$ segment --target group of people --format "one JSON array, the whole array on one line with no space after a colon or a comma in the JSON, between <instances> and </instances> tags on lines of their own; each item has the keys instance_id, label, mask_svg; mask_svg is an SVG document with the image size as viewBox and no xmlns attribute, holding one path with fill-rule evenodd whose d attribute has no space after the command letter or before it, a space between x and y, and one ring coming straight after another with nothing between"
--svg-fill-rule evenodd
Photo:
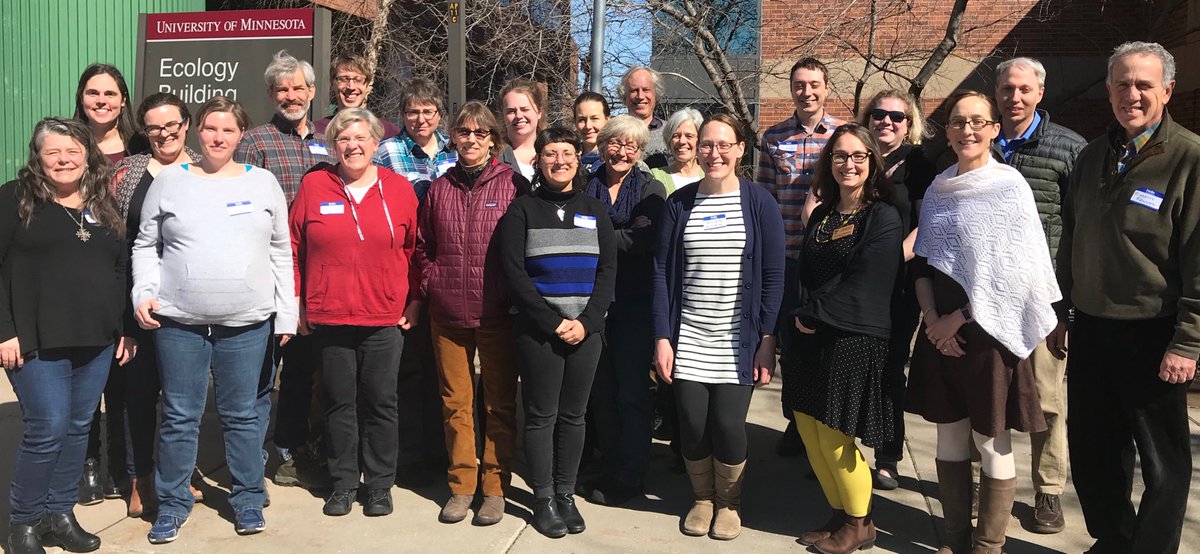
<instances>
[{"instance_id":1,"label":"group of people","mask_svg":"<svg viewBox=\"0 0 1200 554\"><path fill-rule=\"evenodd\" d=\"M131 518L154 512L150 543L173 542L204 492L191 485L210 378L225 444L237 534L264 530L266 449L277 368L282 364L274 429L275 482L328 489L322 513L342 517L359 501L367 517L391 514L393 483L446 478L451 493L437 519L488 526L503 519L516 447L517 391L523 401L525 480L533 491L532 527L555 539L587 529L574 495L616 506L643 495L657 394L694 494L680 531L727 541L741 534L741 492L747 461L746 419L754 389L783 371L782 411L790 422L776 449L783 455L806 454L833 515L798 538L821 552L843 554L873 546L872 490L897 488L906 410L937 424L937 470L944 522L940 553L1001 552L1018 478L1010 431L1032 433L1037 532L1061 532L1067 451L1095 553L1177 551L1192 467L1184 397L1200 352L1200 239L1199 138L1172 121L1164 109L1174 85L1174 58L1156 43L1126 43L1110 57L1106 83L1116 123L1090 145L1038 108L1047 75L1038 61L1019 57L998 65L995 95L960 90L946 100L945 139L956 162L940 173L920 144L931 136L916 100L904 91L881 90L850 123L827 112L828 71L818 59L802 59L789 72L795 115L762 133L755 180L741 177L756 140L738 118L686 108L658 119L662 77L644 66L625 73L618 91L629 113L613 116L603 95L584 92L573 104L573 126L549 125L544 92L532 82L505 85L494 108L473 100L449 115L435 86L415 79L402 90L402 126L366 110L372 72L361 57L340 57L330 67L338 110L327 119L309 120L316 78L311 65L280 51L263 76L277 110L270 122L256 127L235 100L214 96L193 115L176 95L153 93L134 111L123 78L113 66L91 65L80 78L75 118L45 118L33 130L28 164L0 192L0 358L21 405L26 427L14 468L8 545L12 553L96 550L101 539L78 526L72 507L126 494ZM1129 500L1135 444L1142 459L1146 491L1139 511ZM599 479L579 482L580 462L599 451ZM857 442L876 450L876 469L868 468ZM95 424L102 392L108 425ZM200 150L183 145L192 130Z\"/></svg>"}]
</instances>

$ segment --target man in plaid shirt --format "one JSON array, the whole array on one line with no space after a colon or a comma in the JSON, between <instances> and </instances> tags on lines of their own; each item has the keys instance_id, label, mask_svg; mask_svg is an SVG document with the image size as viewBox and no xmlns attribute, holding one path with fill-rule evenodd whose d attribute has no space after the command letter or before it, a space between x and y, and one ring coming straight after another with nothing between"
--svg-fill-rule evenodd
<instances>
[{"instance_id":1,"label":"man in plaid shirt","mask_svg":"<svg viewBox=\"0 0 1200 554\"><path fill-rule=\"evenodd\" d=\"M829 92L826 65L813 58L804 58L793 64L790 74L790 90L797 110L791 117L771 127L763 133L756 181L769 190L779 203L784 222L786 255L785 266L785 292L781 313L791 313L799 304L794 284L798 282L798 261L805 231L804 219L813 206L807 206L809 189L815 178L817 161L821 151L836 128L846 122L826 114L825 103ZM776 330L780 352L780 365L783 372L783 412L790 422L777 445L777 453L786 456L797 456L803 452L803 445L795 428L789 403L793 397L791 388L799 381L789 370L795 368L798 333L791 317L780 317Z\"/></svg>"},{"instance_id":2,"label":"man in plaid shirt","mask_svg":"<svg viewBox=\"0 0 1200 554\"><path fill-rule=\"evenodd\" d=\"M444 110L440 92L424 79L414 79L404 87L401 94L401 101L403 108L404 128L398 135L382 141L372 161L378 165L405 177L413 184L418 200L422 202L432 182L457 163L457 153L449 144L449 139L439 129Z\"/></svg>"}]
</instances>

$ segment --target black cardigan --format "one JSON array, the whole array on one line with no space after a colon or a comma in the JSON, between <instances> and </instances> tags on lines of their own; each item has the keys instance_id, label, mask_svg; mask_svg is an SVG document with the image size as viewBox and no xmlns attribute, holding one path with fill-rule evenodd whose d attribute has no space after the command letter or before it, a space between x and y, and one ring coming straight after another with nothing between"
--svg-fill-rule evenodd
<instances>
[{"instance_id":1,"label":"black cardigan","mask_svg":"<svg viewBox=\"0 0 1200 554\"><path fill-rule=\"evenodd\" d=\"M794 313L806 326L812 328L818 323L844 331L886 339L890 337L891 321L890 307L900 265L903 261L902 242L904 236L900 214L892 203L876 202L867 207L862 234L852 249L844 271L815 290L810 289L805 281L811 270L806 262L809 257L807 252L814 244L816 233L807 233L800 263L800 307ZM823 203L812 214L810 221L819 221L833 208Z\"/></svg>"},{"instance_id":2,"label":"black cardigan","mask_svg":"<svg viewBox=\"0 0 1200 554\"><path fill-rule=\"evenodd\" d=\"M83 221L92 236L85 244L75 236L79 226L71 217L82 217L81 213L73 211L71 215L61 206L51 203L35 206L28 228L21 222L18 213L17 182L13 181L0 188L0 343L17 336L24 356L36 350L75 347L108 346L121 336L128 299L126 275L129 252L127 243L110 229Z\"/></svg>"}]
</instances>

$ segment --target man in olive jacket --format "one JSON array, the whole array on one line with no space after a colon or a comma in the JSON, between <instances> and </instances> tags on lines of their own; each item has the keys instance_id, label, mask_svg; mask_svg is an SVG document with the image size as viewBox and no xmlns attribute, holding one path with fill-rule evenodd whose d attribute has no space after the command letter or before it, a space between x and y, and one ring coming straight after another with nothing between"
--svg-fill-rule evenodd
<instances>
[{"instance_id":1,"label":"man in olive jacket","mask_svg":"<svg viewBox=\"0 0 1200 554\"><path fill-rule=\"evenodd\" d=\"M1200 354L1200 137L1171 120L1165 109L1174 88L1175 62L1170 53L1156 43L1130 42L1117 47L1108 63L1107 90L1117 123L1108 134L1091 142L1079 155L1064 207L1064 227L1058 255L1058 274L1063 293L1076 309L1068 368L1068 438L1074 483L1090 534L1098 540L1090 552L1172 553L1178 551L1191 480L1192 458L1185 396ZM1141 463L1145 491L1136 512L1131 500L1135 447ZM1048 339L1052 350L1064 346L1065 333L1054 332Z\"/></svg>"},{"instance_id":2,"label":"man in olive jacket","mask_svg":"<svg viewBox=\"0 0 1200 554\"><path fill-rule=\"evenodd\" d=\"M1044 66L1036 59L1021 57L1008 60L997 65L995 98L1001 113L1001 134L992 148L1010 165L1019 170L1031 187L1052 257L1056 255L1062 230L1062 205L1076 157L1086 144L1085 140L1072 130L1051 122L1047 112L1036 108L1044 96L1046 73ZM1065 382L1066 360L1050 351L1043 340L1030 357L1041 407L1048 426L1047 431L1031 433L1032 458L1031 471L1035 492L1035 507L1032 530L1039 533L1058 533L1066 527L1059 497L1065 489L1067 467L1066 406Z\"/></svg>"}]
</instances>

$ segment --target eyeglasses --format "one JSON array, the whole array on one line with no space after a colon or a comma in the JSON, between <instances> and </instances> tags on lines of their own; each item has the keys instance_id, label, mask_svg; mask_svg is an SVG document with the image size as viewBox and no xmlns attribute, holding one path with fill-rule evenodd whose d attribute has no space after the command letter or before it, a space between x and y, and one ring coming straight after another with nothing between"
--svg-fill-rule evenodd
<instances>
[{"instance_id":1,"label":"eyeglasses","mask_svg":"<svg viewBox=\"0 0 1200 554\"><path fill-rule=\"evenodd\" d=\"M714 151L714 149L721 154L727 154L735 144L720 142L722 143L702 142L697 147L697 152L704 154L710 153Z\"/></svg>"},{"instance_id":2,"label":"eyeglasses","mask_svg":"<svg viewBox=\"0 0 1200 554\"><path fill-rule=\"evenodd\" d=\"M341 85L356 84L358 85L365 84L366 80L364 77L355 75L356 76L352 76L342 75L335 78L336 82Z\"/></svg>"},{"instance_id":3,"label":"eyeglasses","mask_svg":"<svg viewBox=\"0 0 1200 554\"><path fill-rule=\"evenodd\" d=\"M870 113L871 118L876 121L882 121L885 117L890 119L893 123L899 123L903 122L908 118L904 111L892 111L880 109L873 109Z\"/></svg>"},{"instance_id":4,"label":"eyeglasses","mask_svg":"<svg viewBox=\"0 0 1200 554\"><path fill-rule=\"evenodd\" d=\"M148 125L143 128L148 136L158 136L174 134L179 131L186 119L178 121L173 121L161 126L153 125Z\"/></svg>"},{"instance_id":5,"label":"eyeglasses","mask_svg":"<svg viewBox=\"0 0 1200 554\"><path fill-rule=\"evenodd\" d=\"M567 150L569 151L555 152L548 151L541 154L541 158L549 162L551 161L562 162L572 162L576 160L577 155L573 150Z\"/></svg>"},{"instance_id":6,"label":"eyeglasses","mask_svg":"<svg viewBox=\"0 0 1200 554\"><path fill-rule=\"evenodd\" d=\"M430 120L439 115L439 111L434 109L426 109L422 110L408 110L404 111L404 116L408 119L415 119L422 117L427 120Z\"/></svg>"},{"instance_id":7,"label":"eyeglasses","mask_svg":"<svg viewBox=\"0 0 1200 554\"><path fill-rule=\"evenodd\" d=\"M979 131L987 126L996 124L997 122L979 118L968 120L956 118L950 120L947 124L947 129L962 130L968 126L974 131Z\"/></svg>"},{"instance_id":8,"label":"eyeglasses","mask_svg":"<svg viewBox=\"0 0 1200 554\"><path fill-rule=\"evenodd\" d=\"M611 140L606 144L606 148L615 152L623 151L630 154L635 154L640 150L640 146L635 143L620 142L616 140Z\"/></svg>"},{"instance_id":9,"label":"eyeglasses","mask_svg":"<svg viewBox=\"0 0 1200 554\"><path fill-rule=\"evenodd\" d=\"M465 139L469 138L473 135L478 140L482 140L489 137L491 135L491 131L487 129L475 129L457 128L455 132L456 137L460 139Z\"/></svg>"},{"instance_id":10,"label":"eyeglasses","mask_svg":"<svg viewBox=\"0 0 1200 554\"><path fill-rule=\"evenodd\" d=\"M831 156L833 163L838 165L846 163L847 160L851 160L855 163L865 163L869 158L871 153L868 151L866 152L855 152L851 153L839 152L834 152Z\"/></svg>"}]
</instances>

